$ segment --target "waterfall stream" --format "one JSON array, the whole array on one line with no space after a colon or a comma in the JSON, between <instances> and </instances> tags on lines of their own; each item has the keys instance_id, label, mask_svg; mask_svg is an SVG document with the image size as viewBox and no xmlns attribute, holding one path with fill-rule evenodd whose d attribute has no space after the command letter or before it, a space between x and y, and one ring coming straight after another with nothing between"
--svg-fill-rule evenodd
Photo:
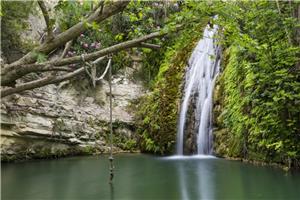
<instances>
[{"instance_id":1,"label":"waterfall stream","mask_svg":"<svg viewBox=\"0 0 300 200\"><path fill-rule=\"evenodd\" d=\"M179 119L177 138L177 155L184 155L184 139L186 130L188 113L189 107L191 103L191 99L194 98L196 99L193 101L195 110L194 111L194 131L197 137L196 140L197 154L212 154L212 113L213 101L212 99L215 80L219 72L220 58L220 48L214 37L218 29L217 25L213 25L213 27L207 25L203 34L203 38L199 41L190 58L188 64L188 66L185 77L185 84Z\"/></svg>"}]
</instances>

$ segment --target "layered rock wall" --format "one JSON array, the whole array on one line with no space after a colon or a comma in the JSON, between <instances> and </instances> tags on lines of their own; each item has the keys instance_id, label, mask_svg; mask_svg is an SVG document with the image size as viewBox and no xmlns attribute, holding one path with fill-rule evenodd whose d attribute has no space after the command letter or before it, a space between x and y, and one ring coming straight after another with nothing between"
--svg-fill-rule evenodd
<instances>
[{"instance_id":1,"label":"layered rock wall","mask_svg":"<svg viewBox=\"0 0 300 200\"><path fill-rule=\"evenodd\" d=\"M20 159L54 157L75 154L82 154L101 153L109 151L108 137L109 131L109 90L108 83L104 81L98 85L95 89L91 89L87 80L80 82L80 88L76 87L72 84L65 83L58 85L51 85L31 91L26 91L22 95L16 94L2 99L1 106L1 159L5 161ZM114 151L134 150L137 138L133 121L133 113L130 113L129 104L143 94L143 89L141 85L132 82L123 76L114 77L112 86L113 106ZM84 90L81 88L89 88Z\"/></svg>"}]
</instances>

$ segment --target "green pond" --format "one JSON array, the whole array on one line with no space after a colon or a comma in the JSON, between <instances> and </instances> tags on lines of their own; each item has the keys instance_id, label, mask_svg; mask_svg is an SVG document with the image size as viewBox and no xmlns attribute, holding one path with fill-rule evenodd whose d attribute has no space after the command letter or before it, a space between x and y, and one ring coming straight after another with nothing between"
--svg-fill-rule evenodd
<instances>
[{"instance_id":1,"label":"green pond","mask_svg":"<svg viewBox=\"0 0 300 200\"><path fill-rule=\"evenodd\" d=\"M83 199L135 199L139 200L146 199L238 199L300 199L300 172L287 173L277 168L256 166L235 161L230 161L209 157L188 157L184 158L172 157L157 157L140 154L122 154L115 156L115 175L113 185L108 184L109 174L109 167L108 156L76 157L54 160L42 160L19 163L6 163L2 164L1 173L1 194L2 200L26 199L31 200L36 200L51 199L55 200L66 199L70 200Z\"/></svg>"}]
</instances>

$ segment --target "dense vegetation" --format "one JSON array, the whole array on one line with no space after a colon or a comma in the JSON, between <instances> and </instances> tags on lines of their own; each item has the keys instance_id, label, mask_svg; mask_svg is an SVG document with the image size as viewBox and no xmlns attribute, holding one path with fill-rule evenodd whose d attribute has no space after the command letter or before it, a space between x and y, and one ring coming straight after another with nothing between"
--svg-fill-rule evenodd
<instances>
[{"instance_id":1,"label":"dense vegetation","mask_svg":"<svg viewBox=\"0 0 300 200\"><path fill-rule=\"evenodd\" d=\"M223 98L222 100L223 110L219 118L218 124L228 130L219 135L217 133L217 139L222 140L223 146L219 151L224 155L236 157L243 157L256 160L279 162L281 163L299 165L300 147L300 101L300 75L297 66L299 62L299 50L298 41L296 41L296 29L299 24L294 17L293 12L297 5L280 2L279 8L275 2L266 2L246 2L237 4L230 7L231 21L225 16L220 15L220 21L225 30L225 41L227 50L224 66L224 71L220 80L222 86ZM227 138L225 143L223 137Z\"/></svg>"}]
</instances>

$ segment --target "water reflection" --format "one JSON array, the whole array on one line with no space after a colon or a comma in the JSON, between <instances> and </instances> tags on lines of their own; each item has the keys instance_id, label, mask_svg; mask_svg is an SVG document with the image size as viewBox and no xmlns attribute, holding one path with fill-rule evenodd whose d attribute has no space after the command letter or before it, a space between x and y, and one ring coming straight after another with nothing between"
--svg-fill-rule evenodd
<instances>
[{"instance_id":1,"label":"water reflection","mask_svg":"<svg viewBox=\"0 0 300 200\"><path fill-rule=\"evenodd\" d=\"M183 162L180 162L177 169L178 169L179 185L181 197L181 199L185 200L189 200L190 198L189 199L189 194L187 190L187 187L188 181L186 181L187 177L186 176L185 170L185 166Z\"/></svg>"},{"instance_id":2,"label":"water reflection","mask_svg":"<svg viewBox=\"0 0 300 200\"><path fill-rule=\"evenodd\" d=\"M112 182L110 185L109 183L110 187L110 199L113 200L114 200L114 187Z\"/></svg>"},{"instance_id":3,"label":"water reflection","mask_svg":"<svg viewBox=\"0 0 300 200\"><path fill-rule=\"evenodd\" d=\"M195 156L191 156L187 157L185 156L181 159L178 157L181 161L177 163L177 172L179 180L179 184L181 199L185 200L196 199L215 199L214 191L215 189L215 177L212 166L206 159L216 158L211 156L207 157L196 158L200 161L195 162ZM171 159L175 159L173 156Z\"/></svg>"},{"instance_id":4,"label":"water reflection","mask_svg":"<svg viewBox=\"0 0 300 200\"><path fill-rule=\"evenodd\" d=\"M213 166L209 165L208 166L208 162L203 162L199 164L198 165L197 169L198 169L197 173L197 177L199 188L198 198L196 199L215 199L214 196L215 183L214 180L214 174L211 167Z\"/></svg>"}]
</instances>

